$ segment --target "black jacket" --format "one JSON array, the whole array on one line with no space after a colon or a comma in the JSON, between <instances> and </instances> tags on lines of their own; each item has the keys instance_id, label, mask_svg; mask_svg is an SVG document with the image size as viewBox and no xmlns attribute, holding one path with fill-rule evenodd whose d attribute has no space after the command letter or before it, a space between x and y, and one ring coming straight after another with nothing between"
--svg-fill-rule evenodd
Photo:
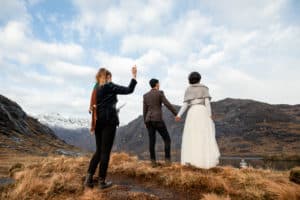
<instances>
[{"instance_id":1,"label":"black jacket","mask_svg":"<svg viewBox=\"0 0 300 200\"><path fill-rule=\"evenodd\" d=\"M117 112L116 107L116 105L118 101L117 96L118 94L123 95L129 94L133 92L137 83L136 79L132 79L128 87L121 86L113 83L111 82L104 85L98 88L97 93L97 120L99 120L101 124L102 122L117 125L119 125L119 121Z\"/></svg>"}]
</instances>

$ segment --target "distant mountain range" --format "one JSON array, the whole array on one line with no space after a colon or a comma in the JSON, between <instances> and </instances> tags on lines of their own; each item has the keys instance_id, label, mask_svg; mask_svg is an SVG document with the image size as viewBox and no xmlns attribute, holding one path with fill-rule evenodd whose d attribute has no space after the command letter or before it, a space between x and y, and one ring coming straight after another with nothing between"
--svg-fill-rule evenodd
<instances>
[{"instance_id":1,"label":"distant mountain range","mask_svg":"<svg viewBox=\"0 0 300 200\"><path fill-rule=\"evenodd\" d=\"M300 156L300 105L273 105L252 100L232 99L228 98L223 100L212 103L212 108L215 119L217 141L222 155L229 156L256 156L286 158L297 157L298 160ZM142 158L148 158L148 135L144 125L142 115L127 125L119 128L117 136L114 150L119 151L126 151L137 155ZM181 142L184 124L184 120L179 123L174 122L174 116L164 108L164 118L172 139L172 153L175 160L180 160ZM158 135L157 150L158 154L162 157L163 149L163 144L161 139Z\"/></svg>"},{"instance_id":2,"label":"distant mountain range","mask_svg":"<svg viewBox=\"0 0 300 200\"><path fill-rule=\"evenodd\" d=\"M81 118L77 118L65 117L58 113L52 113L50 114L42 114L35 116L38 120L40 122L49 127L54 131L55 135L63 140L69 144L76 146L86 151L94 151L95 149L95 139L93 135L92 137L89 131L90 124L90 120L89 119Z\"/></svg>"},{"instance_id":3,"label":"distant mountain range","mask_svg":"<svg viewBox=\"0 0 300 200\"><path fill-rule=\"evenodd\" d=\"M229 156L272 156L283 157L300 156L300 105L273 105L252 100L232 99L228 98L223 100L212 103L212 109L215 117L216 133L217 139L222 155ZM73 119L65 118L58 114L51 116L47 115L39 118L40 121L48 125L55 133L60 138L68 143L79 147L85 150L93 151L95 148L94 136L91 137L87 127L90 123L85 119ZM148 135L143 122L142 116L140 116L128 124L119 128L117 134L114 149L116 151L125 151L133 154L137 154L140 158L148 158ZM184 120L179 123L174 123L174 118L170 112L164 109L164 117L172 139L172 154L176 161L180 158L181 142ZM163 150L163 144L161 139L158 135L157 140L157 152L161 157ZM176 106L177 110L180 107Z\"/></svg>"},{"instance_id":4,"label":"distant mountain range","mask_svg":"<svg viewBox=\"0 0 300 200\"><path fill-rule=\"evenodd\" d=\"M61 114L57 113L51 113L49 114L40 114L33 117L37 118L41 123L48 125L52 127L59 127L67 129L73 129L84 128L88 128L90 124L90 120L84 118L68 117L62 116Z\"/></svg>"},{"instance_id":5,"label":"distant mountain range","mask_svg":"<svg viewBox=\"0 0 300 200\"><path fill-rule=\"evenodd\" d=\"M95 196L107 199L166 199L199 199L204 195L213 194L206 199L218 198L215 194L221 194L220 198L230 195L237 199L255 199L279 197L286 199L297 199L296 191L299 191L297 184L289 181L289 171L277 172L270 170L258 170L250 168L245 171L232 168L219 166L209 169L197 169L191 166L181 166L177 164L170 166L164 166L154 169L147 162L141 161L124 153L113 154L111 158L110 176L116 185L109 192L94 190L86 191L82 185L88 162L90 157L84 156L73 158L54 155L81 156L83 151L58 138L68 138L72 141L87 143L82 139L84 134L89 134L87 129L83 129L78 126L77 120L66 120L60 116L54 119L47 117L55 124L52 130L24 112L19 105L0 94L0 199L66 199L75 198L89 199ZM299 125L300 111L300 106L276 105L271 105L248 100L227 99L212 104L216 116L217 138L223 155L234 154L266 154L291 153L299 155L299 141L300 129ZM131 152L141 157L147 157L148 141L142 117L140 116L127 125L119 129L116 139L115 150ZM174 123L174 118L168 111L164 110L166 123L169 128L173 142L173 155L178 161L183 123ZM62 131L60 137L56 129L61 120L69 126L60 127ZM163 147L159 136L158 151L161 155ZM293 174L297 174L297 168L294 168ZM74 128L71 124L77 124Z\"/></svg>"}]
</instances>

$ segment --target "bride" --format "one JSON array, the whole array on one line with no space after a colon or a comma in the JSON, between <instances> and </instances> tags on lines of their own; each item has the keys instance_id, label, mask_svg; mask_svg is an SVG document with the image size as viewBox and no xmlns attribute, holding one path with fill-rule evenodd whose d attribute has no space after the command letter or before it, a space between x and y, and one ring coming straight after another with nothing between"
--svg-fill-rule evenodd
<instances>
[{"instance_id":1,"label":"bride","mask_svg":"<svg viewBox=\"0 0 300 200\"><path fill-rule=\"evenodd\" d=\"M215 167L219 162L219 158L220 154L218 146L216 141L215 134L215 126L212 117L210 102L211 98L209 94L208 89L204 84L200 84L201 76L198 72L192 72L189 76L189 80L190 86L186 89L184 99L184 103L176 117L176 121L180 121L182 115L188 108L188 111L185 123L183 136L182 140L181 159L181 164L188 164L196 167L203 168L208 168Z\"/></svg>"}]
</instances>

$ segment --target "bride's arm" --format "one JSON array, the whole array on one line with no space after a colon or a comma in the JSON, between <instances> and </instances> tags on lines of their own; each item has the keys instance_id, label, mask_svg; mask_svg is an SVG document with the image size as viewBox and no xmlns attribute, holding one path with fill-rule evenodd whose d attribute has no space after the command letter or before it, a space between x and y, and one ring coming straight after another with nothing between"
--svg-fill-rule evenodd
<instances>
[{"instance_id":1,"label":"bride's arm","mask_svg":"<svg viewBox=\"0 0 300 200\"><path fill-rule=\"evenodd\" d=\"M209 116L211 117L212 115L211 107L210 100L209 98L205 98L205 105L208 111Z\"/></svg>"},{"instance_id":2,"label":"bride's arm","mask_svg":"<svg viewBox=\"0 0 300 200\"><path fill-rule=\"evenodd\" d=\"M185 101L177 115L177 117L180 117L184 114L188 107L188 103L186 102Z\"/></svg>"}]
</instances>

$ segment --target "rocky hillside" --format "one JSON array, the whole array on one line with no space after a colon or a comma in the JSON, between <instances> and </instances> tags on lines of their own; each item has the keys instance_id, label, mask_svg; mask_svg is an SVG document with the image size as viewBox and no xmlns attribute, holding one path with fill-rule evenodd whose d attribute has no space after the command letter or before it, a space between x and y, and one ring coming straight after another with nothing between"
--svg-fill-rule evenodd
<instances>
[{"instance_id":1,"label":"rocky hillside","mask_svg":"<svg viewBox=\"0 0 300 200\"><path fill-rule=\"evenodd\" d=\"M56 136L62 139L67 143L75 146L85 151L93 151L96 149L95 140L95 136L90 134L90 133L88 128L73 128L71 129L59 126L53 126L49 125L49 126L54 132Z\"/></svg>"},{"instance_id":2,"label":"rocky hillside","mask_svg":"<svg viewBox=\"0 0 300 200\"><path fill-rule=\"evenodd\" d=\"M66 143L62 140L57 137L51 129L46 126L42 124L36 119L28 116L18 104L1 95L0 96L0 145L1 155L5 152L19 152L24 153L44 155L53 153L56 154L64 154L75 153L78 149Z\"/></svg>"},{"instance_id":3,"label":"rocky hillside","mask_svg":"<svg viewBox=\"0 0 300 200\"><path fill-rule=\"evenodd\" d=\"M280 158L300 158L300 105L272 105L251 100L229 99L230 98L211 103L215 117L217 139L221 150L222 155L231 156L270 156ZM66 118L60 115L48 116L43 115L42 119L39 115L39 120L51 128L56 136L70 144L79 147L84 150L92 151L95 150L95 144L94 137L90 135L87 126L87 120L81 119L72 119ZM114 147L114 151L125 151L130 153L137 154L142 158L148 158L148 135L143 123L142 116L138 117L127 125L119 128ZM181 141L184 122L175 123L173 117L170 112L164 110L164 117L172 138L173 156L177 161L180 157ZM163 148L163 144L161 138L157 136L157 151L162 154Z\"/></svg>"},{"instance_id":4,"label":"rocky hillside","mask_svg":"<svg viewBox=\"0 0 300 200\"><path fill-rule=\"evenodd\" d=\"M222 155L233 156L273 156L281 158L286 157L294 157L299 158L300 154L300 105L272 105L251 100L231 99L228 98L217 102L212 102L212 109L215 117L216 133L217 139ZM143 122L142 116L140 116L127 125L119 128L115 144L115 150L128 152L138 154L140 158L148 157L148 135ZM174 118L169 111L164 110L164 117L172 139L172 154L176 161L180 158L181 141L184 124L184 120L179 123L174 122ZM161 139L158 135L157 140L157 150L161 155L163 151L163 144Z\"/></svg>"}]
</instances>

